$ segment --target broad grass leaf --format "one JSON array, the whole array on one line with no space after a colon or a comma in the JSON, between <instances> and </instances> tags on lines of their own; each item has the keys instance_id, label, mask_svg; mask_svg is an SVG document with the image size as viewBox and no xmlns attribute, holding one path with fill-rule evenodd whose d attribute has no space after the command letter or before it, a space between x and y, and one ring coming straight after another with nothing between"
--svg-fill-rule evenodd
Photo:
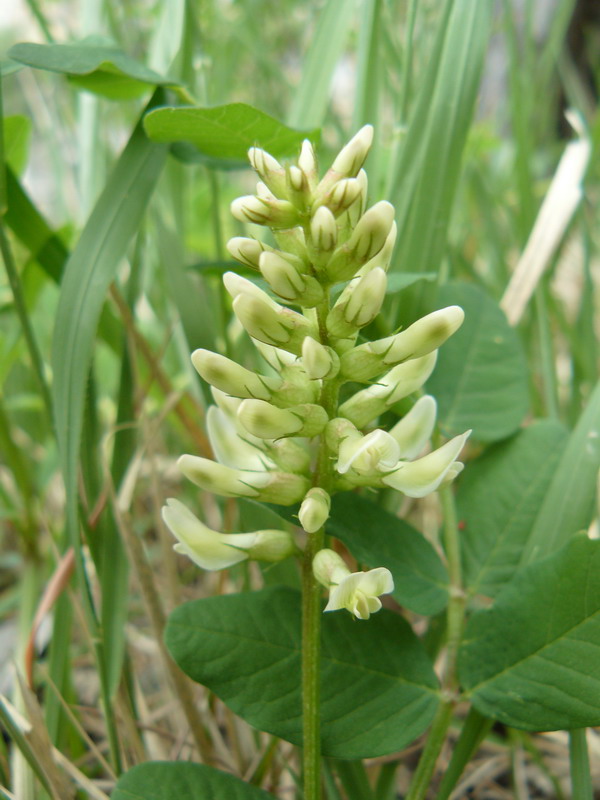
<instances>
[{"instance_id":1,"label":"broad grass leaf","mask_svg":"<svg viewBox=\"0 0 600 800\"><path fill-rule=\"evenodd\" d=\"M248 167L247 151L250 147L259 146L276 157L291 155L298 151L304 138L316 139L319 132L315 130L294 130L263 112L245 103L232 103L225 105L210 107L166 107L153 110L145 117L144 124L148 136L156 142L187 143L194 146L195 151L182 151L191 161L195 152L198 158L215 167Z\"/></svg>"},{"instance_id":2,"label":"broad grass leaf","mask_svg":"<svg viewBox=\"0 0 600 800\"><path fill-rule=\"evenodd\" d=\"M509 326L505 316L495 301L477 286L456 282L441 287L436 299L437 308L455 304L462 307L465 313L464 325L440 348L436 369L427 384L427 389L438 401L438 418L444 432L451 437L471 428L475 439L490 443L508 437L518 429L529 409L529 392L527 364L518 334Z\"/></svg>"},{"instance_id":3,"label":"broad grass leaf","mask_svg":"<svg viewBox=\"0 0 600 800\"><path fill-rule=\"evenodd\" d=\"M476 612L468 622L459 656L459 675L461 683L475 706L482 714L514 727L530 730L572 729L600 725L600 663L598 656L600 645L600 543L580 534L559 552L522 570L498 597L492 609Z\"/></svg>"},{"instance_id":4,"label":"broad grass leaf","mask_svg":"<svg viewBox=\"0 0 600 800\"><path fill-rule=\"evenodd\" d=\"M6 162L15 173L20 175L24 169L27 163L31 130L31 121L28 117L21 115L14 115L3 118L4 132L4 158Z\"/></svg>"},{"instance_id":5,"label":"broad grass leaf","mask_svg":"<svg viewBox=\"0 0 600 800\"><path fill-rule=\"evenodd\" d=\"M391 571L394 578L395 588L393 595L400 604L420 614L427 615L438 613L446 606L448 599L448 575L445 567L432 545L413 527L364 497L351 493L345 493L334 496L330 517L327 523L327 533L343 541L357 560L370 568L385 566Z\"/></svg>"},{"instance_id":6,"label":"broad grass leaf","mask_svg":"<svg viewBox=\"0 0 600 800\"><path fill-rule=\"evenodd\" d=\"M398 242L393 263L416 272L438 269L445 249L447 228L461 169L461 158L472 117L491 27L493 3L468 0L447 0L438 17L438 30L427 67L417 88L417 94L407 133L391 176L389 199L397 208Z\"/></svg>"},{"instance_id":7,"label":"broad grass leaf","mask_svg":"<svg viewBox=\"0 0 600 800\"><path fill-rule=\"evenodd\" d=\"M164 87L177 88L180 84L174 79L162 76L129 56L108 39L98 36L89 36L79 42L67 44L46 44L24 43L14 45L9 52L10 58L17 62L35 68L66 74L74 85L111 99L129 99L139 97L155 87Z\"/></svg>"},{"instance_id":8,"label":"broad grass leaf","mask_svg":"<svg viewBox=\"0 0 600 800\"><path fill-rule=\"evenodd\" d=\"M461 528L461 548L465 581L470 591L494 597L512 577L520 562L534 523L542 507L567 438L567 430L558 422L546 420L535 423L507 440L491 447L481 456L468 464L458 486L456 501Z\"/></svg>"},{"instance_id":9,"label":"broad grass leaf","mask_svg":"<svg viewBox=\"0 0 600 800\"><path fill-rule=\"evenodd\" d=\"M148 141L139 124L114 169L66 265L62 282L52 346L53 402L57 436L67 497L67 528L73 544L79 543L77 481L78 463L86 388L97 326L106 293L129 243L139 225L166 158L166 148Z\"/></svg>"},{"instance_id":10,"label":"broad grass leaf","mask_svg":"<svg viewBox=\"0 0 600 800\"><path fill-rule=\"evenodd\" d=\"M310 42L309 48L303 63L300 83L295 92L291 107L287 116L288 124L294 127L301 126L317 127L323 124L330 101L334 71L343 51L354 16L355 6L352 0L327 0L320 11Z\"/></svg>"},{"instance_id":11,"label":"broad grass leaf","mask_svg":"<svg viewBox=\"0 0 600 800\"><path fill-rule=\"evenodd\" d=\"M119 779L111 795L112 800L273 800L273 795L220 770L205 765L180 761L178 762L147 762L133 767Z\"/></svg>"},{"instance_id":12,"label":"broad grass leaf","mask_svg":"<svg viewBox=\"0 0 600 800\"><path fill-rule=\"evenodd\" d=\"M299 593L290 588L274 587L256 592L214 597L185 604L171 613L166 630L166 643L174 659L189 676L214 692L234 711L255 727L300 745L302 741L301 684L300 675L301 647L301 614ZM357 621L344 611L323 615L322 662L322 750L324 755L342 758L372 757L392 752L406 746L429 725L438 705L437 680L431 664L419 641L403 618L383 609L365 623Z\"/></svg>"},{"instance_id":13,"label":"broad grass leaf","mask_svg":"<svg viewBox=\"0 0 600 800\"><path fill-rule=\"evenodd\" d=\"M600 467L600 382L595 388L584 411L570 436L555 472L543 504L535 521L527 547L520 563L527 564L553 552L562 547L574 533L589 526L593 518L597 486L598 471Z\"/></svg>"}]
</instances>

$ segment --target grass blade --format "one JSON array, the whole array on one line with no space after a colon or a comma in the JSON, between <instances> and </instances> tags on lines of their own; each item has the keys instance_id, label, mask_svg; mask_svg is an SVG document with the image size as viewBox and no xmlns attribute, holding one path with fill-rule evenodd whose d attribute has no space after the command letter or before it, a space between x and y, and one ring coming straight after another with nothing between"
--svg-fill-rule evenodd
<instances>
[{"instance_id":1,"label":"grass blade","mask_svg":"<svg viewBox=\"0 0 600 800\"><path fill-rule=\"evenodd\" d=\"M355 5L349 0L328 0L319 17L308 52L303 65L302 78L289 111L287 121L292 127L310 128L320 126L325 117L330 98L331 83L334 71L346 41Z\"/></svg>"}]
</instances>

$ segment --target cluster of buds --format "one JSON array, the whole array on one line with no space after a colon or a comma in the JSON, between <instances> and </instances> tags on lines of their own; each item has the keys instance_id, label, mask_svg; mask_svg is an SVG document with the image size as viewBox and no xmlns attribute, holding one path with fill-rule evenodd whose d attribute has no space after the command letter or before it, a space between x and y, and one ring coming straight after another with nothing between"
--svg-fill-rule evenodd
<instances>
[{"instance_id":1,"label":"cluster of buds","mask_svg":"<svg viewBox=\"0 0 600 800\"><path fill-rule=\"evenodd\" d=\"M359 331L373 321L382 307L387 287L387 274L396 235L393 205L382 201L367 209L367 176L362 167L372 142L373 128L365 125L341 151L320 181L312 143L305 141L296 164L284 166L263 150L252 147L248 157L259 177L256 194L234 200L230 209L236 219L271 229L273 245L251 238L235 237L228 242L230 255L261 278L256 282L229 271L223 278L235 314L265 362L260 373L221 355L204 350L195 350L191 359L200 376L211 385L215 403L207 413L208 433L216 461L184 454L179 462L182 473L203 490L228 497L243 497L283 505L300 504L299 521L309 536L323 529L329 515L332 493L362 487L391 487L413 498L423 497L454 478L463 467L458 458L469 431L424 455L436 421L436 403L426 394L389 430L375 427L378 418L400 400L419 392L435 367L437 349L460 327L464 314L456 305L433 312L393 336L358 344ZM208 529L179 503L172 501L164 509L164 520L181 544L176 547L206 569L219 569L249 558L273 561L293 554L297 548L290 534L280 531L260 531L247 534L219 534ZM315 577L332 592L326 610L345 608L362 620L381 607L377 596L393 590L391 574L384 568L351 574L334 551L321 550L314 564ZM343 402L338 401L340 387L347 382L367 384ZM335 284L344 284L333 303L329 301Z\"/></svg>"}]
</instances>

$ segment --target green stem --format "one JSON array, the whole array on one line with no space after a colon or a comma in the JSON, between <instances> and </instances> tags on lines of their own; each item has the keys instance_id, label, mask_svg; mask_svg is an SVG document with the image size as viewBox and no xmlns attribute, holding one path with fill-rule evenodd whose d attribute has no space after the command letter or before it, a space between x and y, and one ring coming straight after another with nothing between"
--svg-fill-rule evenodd
<instances>
[{"instance_id":1,"label":"green stem","mask_svg":"<svg viewBox=\"0 0 600 800\"><path fill-rule=\"evenodd\" d=\"M312 566L315 554L324 547L325 527L308 535L302 566L302 678L304 800L321 800L320 697L321 610L322 589L314 576ZM318 445L318 460L312 485L330 491L332 478L331 459L325 436L321 434ZM331 418L335 415L337 407L339 383L334 379L323 381L320 403ZM317 309L321 343L327 345L326 317L329 310L329 297L327 296Z\"/></svg>"},{"instance_id":2,"label":"green stem","mask_svg":"<svg viewBox=\"0 0 600 800\"><path fill-rule=\"evenodd\" d=\"M443 542L448 565L450 597L447 612L447 648L446 667L442 682L442 702L432 724L427 741L411 784L406 800L424 800L442 747L453 716L454 708L458 698L459 688L457 673L457 660L464 624L466 601L462 580L459 533L453 495L450 486L442 486L439 491L444 517Z\"/></svg>"},{"instance_id":3,"label":"green stem","mask_svg":"<svg viewBox=\"0 0 600 800\"><path fill-rule=\"evenodd\" d=\"M590 772L589 758L587 745L586 728L581 728L570 731L569 738L570 767L572 787L572 797L578 800L592 800L593 794Z\"/></svg>"},{"instance_id":4,"label":"green stem","mask_svg":"<svg viewBox=\"0 0 600 800\"><path fill-rule=\"evenodd\" d=\"M448 728L452 719L454 707L454 702L444 702L439 707L430 730L425 747L422 753L408 793L405 800L423 800L426 795L437 761L440 752L445 741Z\"/></svg>"}]
</instances>

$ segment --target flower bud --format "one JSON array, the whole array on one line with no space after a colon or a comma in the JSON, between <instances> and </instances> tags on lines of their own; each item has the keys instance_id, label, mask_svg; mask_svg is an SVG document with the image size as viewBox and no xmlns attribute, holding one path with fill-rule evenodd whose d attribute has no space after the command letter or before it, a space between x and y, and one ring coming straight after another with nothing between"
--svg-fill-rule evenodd
<instances>
[{"instance_id":1,"label":"flower bud","mask_svg":"<svg viewBox=\"0 0 600 800\"><path fill-rule=\"evenodd\" d=\"M311 228L313 259L315 265L319 270L327 263L330 254L336 246L338 233L335 218L331 210L324 205L318 208L311 221Z\"/></svg>"},{"instance_id":2,"label":"flower bud","mask_svg":"<svg viewBox=\"0 0 600 800\"><path fill-rule=\"evenodd\" d=\"M336 469L341 474L346 474L350 469L360 475L378 475L382 472L386 472L395 467L400 459L400 449L396 440L388 433L377 428L364 436L354 437L349 437L343 440L339 448L339 454Z\"/></svg>"},{"instance_id":3,"label":"flower bud","mask_svg":"<svg viewBox=\"0 0 600 800\"><path fill-rule=\"evenodd\" d=\"M298 165L306 177L308 185L311 190L315 188L318 178L317 162L313 146L309 140L305 139L302 144L300 155L298 159Z\"/></svg>"},{"instance_id":4,"label":"flower bud","mask_svg":"<svg viewBox=\"0 0 600 800\"><path fill-rule=\"evenodd\" d=\"M286 472L298 473L300 474L307 473L310 467L311 457L309 450L304 447L298 442L290 438L283 438L271 442L265 441L264 446L269 458L279 467Z\"/></svg>"},{"instance_id":5,"label":"flower bud","mask_svg":"<svg viewBox=\"0 0 600 800\"><path fill-rule=\"evenodd\" d=\"M365 125L354 136L341 150L332 165L331 170L346 177L355 177L361 168L367 156L373 141L374 130L372 125Z\"/></svg>"},{"instance_id":6,"label":"flower bud","mask_svg":"<svg viewBox=\"0 0 600 800\"><path fill-rule=\"evenodd\" d=\"M361 429L395 403L421 388L432 372L437 358L437 350L425 356L396 366L371 386L358 392L339 407L339 414L352 421L357 428Z\"/></svg>"},{"instance_id":7,"label":"flower bud","mask_svg":"<svg viewBox=\"0 0 600 800\"><path fill-rule=\"evenodd\" d=\"M382 248L373 258L366 262L361 269L359 274L363 275L366 274L375 268L380 267L387 272L390 264L397 235L397 226L395 220L392 225L389 233Z\"/></svg>"},{"instance_id":8,"label":"flower bud","mask_svg":"<svg viewBox=\"0 0 600 800\"><path fill-rule=\"evenodd\" d=\"M303 436L309 438L318 434L325 428L328 420L327 413L321 406L314 404L307 404L297 405L287 409L283 409L261 400L244 400L238 410L238 417L243 426L256 437L267 439L276 439L289 436Z\"/></svg>"},{"instance_id":9,"label":"flower bud","mask_svg":"<svg viewBox=\"0 0 600 800\"><path fill-rule=\"evenodd\" d=\"M304 192L307 187L307 183L306 178L301 169L296 166L290 166L288 170L288 180L291 188L294 192L299 193Z\"/></svg>"},{"instance_id":10,"label":"flower bud","mask_svg":"<svg viewBox=\"0 0 600 800\"><path fill-rule=\"evenodd\" d=\"M360 219L348 241L336 250L326 266L326 274L332 281L344 281L353 276L360 267L375 256L383 247L393 225L394 219L394 207L386 201L381 201L369 209Z\"/></svg>"},{"instance_id":11,"label":"flower bud","mask_svg":"<svg viewBox=\"0 0 600 800\"><path fill-rule=\"evenodd\" d=\"M325 490L314 486L307 494L302 502L299 512L299 520L304 530L309 533L313 533L322 528L329 516L331 502L331 498Z\"/></svg>"},{"instance_id":12,"label":"flower bud","mask_svg":"<svg viewBox=\"0 0 600 800\"><path fill-rule=\"evenodd\" d=\"M368 190L368 179L367 174L364 169L361 169L356 177L358 183L360 188L359 193L356 199L347 210L344 216L340 217L338 221L345 225L347 232L346 238L352 231L365 211L367 206Z\"/></svg>"},{"instance_id":13,"label":"flower bud","mask_svg":"<svg viewBox=\"0 0 600 800\"><path fill-rule=\"evenodd\" d=\"M210 529L180 502L170 498L162 510L162 519L179 542L173 548L178 552L186 555L200 567L207 570L220 570L249 559L277 562L296 554L297 548L291 534L278 530L264 530L246 533L223 534Z\"/></svg>"},{"instance_id":14,"label":"flower bud","mask_svg":"<svg viewBox=\"0 0 600 800\"><path fill-rule=\"evenodd\" d=\"M243 222L248 222L273 228L291 228L299 224L300 220L297 209L287 200L272 199L264 196L260 197L249 195L235 199L231 204L230 209L233 216Z\"/></svg>"},{"instance_id":15,"label":"flower bud","mask_svg":"<svg viewBox=\"0 0 600 800\"><path fill-rule=\"evenodd\" d=\"M274 392L270 400L275 405L282 408L288 408L294 405L308 403L314 403L319 401L321 387L319 382L312 380L306 372L303 363L298 361L293 364L284 366L279 370L283 382L276 392Z\"/></svg>"},{"instance_id":16,"label":"flower bud","mask_svg":"<svg viewBox=\"0 0 600 800\"><path fill-rule=\"evenodd\" d=\"M311 337L306 337L303 342L302 347L302 358L303 366L310 379L315 380L326 378L333 378L339 372L339 357L332 348L323 345Z\"/></svg>"},{"instance_id":17,"label":"flower bud","mask_svg":"<svg viewBox=\"0 0 600 800\"><path fill-rule=\"evenodd\" d=\"M230 296L234 299L239 295L244 294L248 294L258 298L266 303L271 305L277 311L280 307L275 301L270 298L268 294L253 282L231 271L224 273L222 280L225 287Z\"/></svg>"},{"instance_id":18,"label":"flower bud","mask_svg":"<svg viewBox=\"0 0 600 800\"><path fill-rule=\"evenodd\" d=\"M263 471L275 467L275 462L269 459L264 442L248 434L238 422L236 417L232 417L228 412L217 406L210 406L207 411L206 418L207 433L215 458L220 464L237 469Z\"/></svg>"},{"instance_id":19,"label":"flower bud","mask_svg":"<svg viewBox=\"0 0 600 800\"><path fill-rule=\"evenodd\" d=\"M234 237L228 241L226 247L231 256L238 261L248 267L255 270L259 270L258 262L261 254L265 248L263 244L254 239L243 237Z\"/></svg>"},{"instance_id":20,"label":"flower bud","mask_svg":"<svg viewBox=\"0 0 600 800\"><path fill-rule=\"evenodd\" d=\"M423 449L430 438L434 429L437 409L435 399L429 395L425 395L418 400L412 408L389 432L399 445L399 458L410 460L415 459Z\"/></svg>"},{"instance_id":21,"label":"flower bud","mask_svg":"<svg viewBox=\"0 0 600 800\"><path fill-rule=\"evenodd\" d=\"M207 459L190 455L182 455L178 462L181 471L186 477L203 490L227 497L251 497L266 502L271 502L283 505L291 505L301 500L309 487L307 479L301 476L284 472L239 470L224 466Z\"/></svg>"},{"instance_id":22,"label":"flower bud","mask_svg":"<svg viewBox=\"0 0 600 800\"><path fill-rule=\"evenodd\" d=\"M196 370L205 381L231 396L243 398L256 398L268 400L272 394L281 384L281 380L257 374L245 368L228 358L217 353L203 349L198 349L192 353L191 360Z\"/></svg>"},{"instance_id":23,"label":"flower bud","mask_svg":"<svg viewBox=\"0 0 600 800\"><path fill-rule=\"evenodd\" d=\"M305 307L313 307L323 300L324 293L322 287L314 277L307 275L301 275L295 265L285 258L275 252L264 252L260 257L259 263L260 271L276 293L286 300L295 301Z\"/></svg>"},{"instance_id":24,"label":"flower bud","mask_svg":"<svg viewBox=\"0 0 600 800\"><path fill-rule=\"evenodd\" d=\"M350 336L360 328L366 326L375 319L379 312L383 303L387 286L387 277L385 271L380 268L376 268L350 283L331 310L327 318L327 330L334 338L346 338Z\"/></svg>"},{"instance_id":25,"label":"flower bud","mask_svg":"<svg viewBox=\"0 0 600 800\"><path fill-rule=\"evenodd\" d=\"M392 336L362 345L343 355L341 362L342 374L357 381L368 380L381 372L387 367L407 360L421 357L437 349L459 328L464 319L464 311L458 306L451 306L429 314L413 323L408 329Z\"/></svg>"},{"instance_id":26,"label":"flower bud","mask_svg":"<svg viewBox=\"0 0 600 800\"><path fill-rule=\"evenodd\" d=\"M263 342L299 355L301 351L302 341L308 335L317 335L316 326L302 315L280 306L272 301L267 301L255 295L241 293L234 299L233 306L234 313L250 336Z\"/></svg>"},{"instance_id":27,"label":"flower bud","mask_svg":"<svg viewBox=\"0 0 600 800\"><path fill-rule=\"evenodd\" d=\"M383 478L384 484L414 498L421 498L436 490L452 469L453 476L459 473L453 468L457 458L471 432L470 430L455 437L438 449L415 461L404 463L395 471Z\"/></svg>"},{"instance_id":28,"label":"flower bud","mask_svg":"<svg viewBox=\"0 0 600 800\"><path fill-rule=\"evenodd\" d=\"M332 188L321 201L320 205L327 207L331 211L334 216L338 216L349 208L357 199L361 193L361 182L354 178L349 178L341 180L334 184Z\"/></svg>"},{"instance_id":29,"label":"flower bud","mask_svg":"<svg viewBox=\"0 0 600 800\"><path fill-rule=\"evenodd\" d=\"M317 581L322 585L327 588L337 584L346 577L352 573L340 555L331 549L325 548L318 551L313 560L313 573Z\"/></svg>"},{"instance_id":30,"label":"flower bud","mask_svg":"<svg viewBox=\"0 0 600 800\"><path fill-rule=\"evenodd\" d=\"M286 173L284 167L272 156L266 151L256 147L251 147L248 152L248 157L251 164L262 180L276 197L284 198L287 197Z\"/></svg>"}]
</instances>

